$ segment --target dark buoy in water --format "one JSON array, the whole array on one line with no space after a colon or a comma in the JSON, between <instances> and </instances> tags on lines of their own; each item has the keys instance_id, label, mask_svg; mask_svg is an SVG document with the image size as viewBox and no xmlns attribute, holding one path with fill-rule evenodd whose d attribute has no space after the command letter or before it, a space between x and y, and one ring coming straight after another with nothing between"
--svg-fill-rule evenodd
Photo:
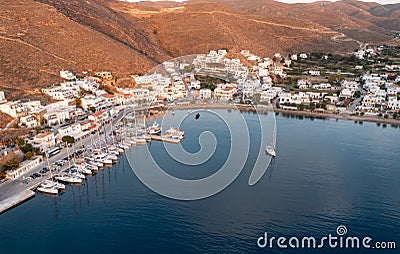
<instances>
[{"instance_id":1,"label":"dark buoy in water","mask_svg":"<svg viewBox=\"0 0 400 254\"><path fill-rule=\"evenodd\" d=\"M195 117L196 120L200 118L200 113L197 113Z\"/></svg>"}]
</instances>

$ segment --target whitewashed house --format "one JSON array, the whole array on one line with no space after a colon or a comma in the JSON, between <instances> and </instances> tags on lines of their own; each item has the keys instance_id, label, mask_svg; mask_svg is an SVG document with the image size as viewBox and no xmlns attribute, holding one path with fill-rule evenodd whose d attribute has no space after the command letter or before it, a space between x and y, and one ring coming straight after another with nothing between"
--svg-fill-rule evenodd
<instances>
[{"instance_id":1,"label":"whitewashed house","mask_svg":"<svg viewBox=\"0 0 400 254\"><path fill-rule=\"evenodd\" d=\"M319 70L309 70L309 74L312 76L320 76L321 74Z\"/></svg>"},{"instance_id":2,"label":"whitewashed house","mask_svg":"<svg viewBox=\"0 0 400 254\"><path fill-rule=\"evenodd\" d=\"M34 148L38 148L43 152L45 152L55 146L56 142L54 133L52 132L47 132L36 135L33 139L33 140L32 144Z\"/></svg>"},{"instance_id":3,"label":"whitewashed house","mask_svg":"<svg viewBox=\"0 0 400 254\"><path fill-rule=\"evenodd\" d=\"M75 123L70 125L69 125L59 128L58 131L59 136L60 140L65 136L70 136L76 138L74 139L79 139L86 134L82 131L81 124L79 123Z\"/></svg>"},{"instance_id":4,"label":"whitewashed house","mask_svg":"<svg viewBox=\"0 0 400 254\"><path fill-rule=\"evenodd\" d=\"M60 73L60 77L66 80L72 80L76 79L76 77L71 71L61 70Z\"/></svg>"},{"instance_id":5,"label":"whitewashed house","mask_svg":"<svg viewBox=\"0 0 400 254\"><path fill-rule=\"evenodd\" d=\"M7 100L3 91L0 91L0 104L3 103L7 102Z\"/></svg>"},{"instance_id":6,"label":"whitewashed house","mask_svg":"<svg viewBox=\"0 0 400 254\"><path fill-rule=\"evenodd\" d=\"M339 97L342 98L350 98L354 95L355 91L350 89L344 88L346 89L341 90Z\"/></svg>"},{"instance_id":7,"label":"whitewashed house","mask_svg":"<svg viewBox=\"0 0 400 254\"><path fill-rule=\"evenodd\" d=\"M19 101L14 101L12 102L8 102L0 104L0 111L4 113L9 115L14 118L17 118L22 115L25 111L25 110L21 102Z\"/></svg>"},{"instance_id":8,"label":"whitewashed house","mask_svg":"<svg viewBox=\"0 0 400 254\"><path fill-rule=\"evenodd\" d=\"M235 94L237 94L237 86L233 84L227 84L223 85L219 85L214 91L214 98L215 98L219 100L226 100L233 99Z\"/></svg>"},{"instance_id":9,"label":"whitewashed house","mask_svg":"<svg viewBox=\"0 0 400 254\"><path fill-rule=\"evenodd\" d=\"M8 179L14 180L18 178L22 175L29 171L40 164L43 160L43 157L41 156L34 156L29 160L21 162L18 168L14 170L7 171L6 174Z\"/></svg>"},{"instance_id":10,"label":"whitewashed house","mask_svg":"<svg viewBox=\"0 0 400 254\"><path fill-rule=\"evenodd\" d=\"M31 115L27 115L25 116L21 116L20 119L20 126L24 127L25 125L28 128L34 128L38 126L39 124L36 118Z\"/></svg>"},{"instance_id":11,"label":"whitewashed house","mask_svg":"<svg viewBox=\"0 0 400 254\"><path fill-rule=\"evenodd\" d=\"M200 89L199 92L199 98L202 100L208 100L212 98L212 91L209 89Z\"/></svg>"}]
</instances>

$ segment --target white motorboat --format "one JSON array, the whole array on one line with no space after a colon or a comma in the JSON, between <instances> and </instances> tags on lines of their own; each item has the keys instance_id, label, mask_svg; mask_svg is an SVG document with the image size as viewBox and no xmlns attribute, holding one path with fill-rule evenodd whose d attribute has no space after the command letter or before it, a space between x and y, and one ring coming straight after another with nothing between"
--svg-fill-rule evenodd
<instances>
[{"instance_id":1,"label":"white motorboat","mask_svg":"<svg viewBox=\"0 0 400 254\"><path fill-rule=\"evenodd\" d=\"M102 163L107 166L112 165L112 159L107 157L107 154L106 153L102 153L100 154L94 155L94 158L98 161Z\"/></svg>"},{"instance_id":2,"label":"white motorboat","mask_svg":"<svg viewBox=\"0 0 400 254\"><path fill-rule=\"evenodd\" d=\"M86 175L92 175L93 173L91 169L89 169L87 164L86 163L82 163L74 166L76 167L78 172L83 174Z\"/></svg>"},{"instance_id":3,"label":"white motorboat","mask_svg":"<svg viewBox=\"0 0 400 254\"><path fill-rule=\"evenodd\" d=\"M275 149L271 146L267 145L269 146L266 146L265 151L270 155L273 157L276 157L276 153Z\"/></svg>"},{"instance_id":4,"label":"white motorboat","mask_svg":"<svg viewBox=\"0 0 400 254\"><path fill-rule=\"evenodd\" d=\"M276 149L275 151L276 143L276 121L275 123L273 132L273 136L272 145L267 145L265 149L266 152L273 157L276 157Z\"/></svg>"},{"instance_id":5,"label":"white motorboat","mask_svg":"<svg viewBox=\"0 0 400 254\"><path fill-rule=\"evenodd\" d=\"M157 122L153 122L152 127L151 125L148 129L148 133L151 135L157 135L161 133L161 129L158 123Z\"/></svg>"},{"instance_id":6,"label":"white motorboat","mask_svg":"<svg viewBox=\"0 0 400 254\"><path fill-rule=\"evenodd\" d=\"M55 179L62 182L70 184L80 184L82 183L82 179L78 177L70 175L63 175L59 176L56 176Z\"/></svg>"},{"instance_id":7,"label":"white motorboat","mask_svg":"<svg viewBox=\"0 0 400 254\"><path fill-rule=\"evenodd\" d=\"M184 138L184 131L182 131L177 128L171 128L167 130L163 135L165 137L176 139L180 139L180 140Z\"/></svg>"},{"instance_id":8,"label":"white motorboat","mask_svg":"<svg viewBox=\"0 0 400 254\"><path fill-rule=\"evenodd\" d=\"M119 147L124 150L129 150L130 147L127 145L123 144L119 144Z\"/></svg>"},{"instance_id":9,"label":"white motorboat","mask_svg":"<svg viewBox=\"0 0 400 254\"><path fill-rule=\"evenodd\" d=\"M37 189L38 191L46 194L57 195L59 194L59 190L58 188L53 186L54 187L38 187Z\"/></svg>"},{"instance_id":10,"label":"white motorboat","mask_svg":"<svg viewBox=\"0 0 400 254\"><path fill-rule=\"evenodd\" d=\"M40 185L40 187L47 188L55 187L62 190L65 190L65 185L61 183L50 180L47 180L43 181Z\"/></svg>"}]
</instances>

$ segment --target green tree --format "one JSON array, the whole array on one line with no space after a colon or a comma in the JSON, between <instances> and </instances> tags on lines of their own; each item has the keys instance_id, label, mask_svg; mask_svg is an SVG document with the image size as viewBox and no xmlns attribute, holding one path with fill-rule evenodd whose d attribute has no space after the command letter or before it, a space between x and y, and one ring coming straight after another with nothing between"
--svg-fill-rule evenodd
<instances>
[{"instance_id":1,"label":"green tree","mask_svg":"<svg viewBox=\"0 0 400 254\"><path fill-rule=\"evenodd\" d=\"M76 99L75 97L76 107L77 107L81 108L82 106L82 99L78 97Z\"/></svg>"},{"instance_id":2,"label":"green tree","mask_svg":"<svg viewBox=\"0 0 400 254\"><path fill-rule=\"evenodd\" d=\"M28 153L24 154L24 160L29 160L34 156L32 152L26 152Z\"/></svg>"},{"instance_id":3,"label":"green tree","mask_svg":"<svg viewBox=\"0 0 400 254\"><path fill-rule=\"evenodd\" d=\"M68 143L68 144L72 144L76 142L75 141L74 137L70 136L63 136L62 139L62 141Z\"/></svg>"},{"instance_id":4,"label":"green tree","mask_svg":"<svg viewBox=\"0 0 400 254\"><path fill-rule=\"evenodd\" d=\"M0 180L2 180L6 178L6 173L4 171L0 171Z\"/></svg>"},{"instance_id":5,"label":"green tree","mask_svg":"<svg viewBox=\"0 0 400 254\"><path fill-rule=\"evenodd\" d=\"M47 125L48 122L47 121L45 118L42 118L40 122L41 125L44 126L42 125Z\"/></svg>"},{"instance_id":6,"label":"green tree","mask_svg":"<svg viewBox=\"0 0 400 254\"><path fill-rule=\"evenodd\" d=\"M5 162L5 164L3 166L3 171L13 170L18 168L19 164L18 160L17 158L13 158Z\"/></svg>"},{"instance_id":7,"label":"green tree","mask_svg":"<svg viewBox=\"0 0 400 254\"><path fill-rule=\"evenodd\" d=\"M389 115L385 114L384 117L386 119L390 118L389 117Z\"/></svg>"},{"instance_id":8,"label":"green tree","mask_svg":"<svg viewBox=\"0 0 400 254\"><path fill-rule=\"evenodd\" d=\"M33 148L32 144L28 144L30 143L26 144L22 147L20 148L23 153L25 154L29 152L33 152Z\"/></svg>"},{"instance_id":9,"label":"green tree","mask_svg":"<svg viewBox=\"0 0 400 254\"><path fill-rule=\"evenodd\" d=\"M17 137L15 141L15 142L18 146L19 147L23 147L25 144L25 140L23 138Z\"/></svg>"},{"instance_id":10,"label":"green tree","mask_svg":"<svg viewBox=\"0 0 400 254\"><path fill-rule=\"evenodd\" d=\"M396 113L395 111L393 114L393 119L397 119L398 115L397 111Z\"/></svg>"}]
</instances>

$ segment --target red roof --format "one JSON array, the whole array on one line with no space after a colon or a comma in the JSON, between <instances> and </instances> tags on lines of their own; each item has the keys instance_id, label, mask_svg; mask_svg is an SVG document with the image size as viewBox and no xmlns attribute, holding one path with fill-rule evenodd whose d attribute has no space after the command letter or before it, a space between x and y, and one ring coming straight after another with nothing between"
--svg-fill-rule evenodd
<instances>
[{"instance_id":1,"label":"red roof","mask_svg":"<svg viewBox=\"0 0 400 254\"><path fill-rule=\"evenodd\" d=\"M114 96L109 94L103 94L102 96L106 98L110 98L108 99L114 98Z\"/></svg>"},{"instance_id":2,"label":"red roof","mask_svg":"<svg viewBox=\"0 0 400 254\"><path fill-rule=\"evenodd\" d=\"M106 112L106 110L102 110L97 112L96 112L91 115L91 116L96 117L98 117L102 115Z\"/></svg>"}]
</instances>

